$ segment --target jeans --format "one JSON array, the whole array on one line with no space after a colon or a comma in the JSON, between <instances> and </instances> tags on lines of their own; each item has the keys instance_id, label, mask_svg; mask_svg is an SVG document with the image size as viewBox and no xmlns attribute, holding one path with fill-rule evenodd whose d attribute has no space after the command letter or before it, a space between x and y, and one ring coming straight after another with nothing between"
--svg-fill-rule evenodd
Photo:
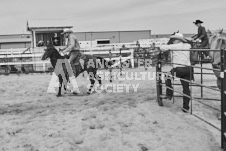
<instances>
[{"instance_id":1,"label":"jeans","mask_svg":"<svg viewBox=\"0 0 226 151\"><path fill-rule=\"evenodd\" d=\"M73 71L76 76L76 72L75 74L76 70L76 65L74 64L78 63L80 52L81 51L71 51L69 54L69 61L71 65Z\"/></svg>"},{"instance_id":2,"label":"jeans","mask_svg":"<svg viewBox=\"0 0 226 151\"><path fill-rule=\"evenodd\" d=\"M208 39L203 39L200 46L198 47L201 48L209 48L209 43ZM206 55L204 56L209 56L209 51L204 51L202 53Z\"/></svg>"},{"instance_id":3,"label":"jeans","mask_svg":"<svg viewBox=\"0 0 226 151\"><path fill-rule=\"evenodd\" d=\"M173 68L170 72L170 74L180 78L182 78L186 80L191 80L191 67L175 67L177 68ZM184 96L183 97L183 107L184 109L189 110L190 107L189 106L190 98L186 97L189 96L192 96L190 95L189 82L181 80L180 79L183 89L183 94L187 95L188 96ZM165 82L167 87L173 88L172 86L171 79L169 78L167 78ZM173 90L172 90L168 88L166 90L166 95L170 97L174 96L173 95Z\"/></svg>"}]
</instances>

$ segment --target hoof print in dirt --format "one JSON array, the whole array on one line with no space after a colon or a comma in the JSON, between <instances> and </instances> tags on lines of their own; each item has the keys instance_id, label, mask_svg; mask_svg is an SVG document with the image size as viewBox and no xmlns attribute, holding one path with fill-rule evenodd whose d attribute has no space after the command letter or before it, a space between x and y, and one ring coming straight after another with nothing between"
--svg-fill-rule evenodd
<instances>
[{"instance_id":1,"label":"hoof print in dirt","mask_svg":"<svg viewBox=\"0 0 226 151\"><path fill-rule=\"evenodd\" d=\"M138 144L139 148L140 146L140 151L149 151L149 150L146 146L142 144Z\"/></svg>"},{"instance_id":2,"label":"hoof print in dirt","mask_svg":"<svg viewBox=\"0 0 226 151\"><path fill-rule=\"evenodd\" d=\"M95 129L95 127L96 126L92 125L88 127L91 129Z\"/></svg>"},{"instance_id":3,"label":"hoof print in dirt","mask_svg":"<svg viewBox=\"0 0 226 151\"><path fill-rule=\"evenodd\" d=\"M76 139L75 142L75 144L82 144L83 142L83 140L81 139Z\"/></svg>"},{"instance_id":4,"label":"hoof print in dirt","mask_svg":"<svg viewBox=\"0 0 226 151\"><path fill-rule=\"evenodd\" d=\"M153 121L153 124L158 124L158 122L157 121Z\"/></svg>"},{"instance_id":5,"label":"hoof print in dirt","mask_svg":"<svg viewBox=\"0 0 226 151\"><path fill-rule=\"evenodd\" d=\"M79 92L80 93L76 92L74 92L71 94L78 96L83 96L83 93Z\"/></svg>"}]
</instances>

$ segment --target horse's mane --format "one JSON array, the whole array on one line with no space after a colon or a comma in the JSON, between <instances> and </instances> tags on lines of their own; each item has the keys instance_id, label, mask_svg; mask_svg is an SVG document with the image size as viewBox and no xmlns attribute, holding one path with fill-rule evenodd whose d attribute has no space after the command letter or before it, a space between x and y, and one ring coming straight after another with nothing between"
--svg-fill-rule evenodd
<instances>
[{"instance_id":1,"label":"horse's mane","mask_svg":"<svg viewBox=\"0 0 226 151\"><path fill-rule=\"evenodd\" d=\"M213 34L209 36L209 39L210 49L220 49L223 41L226 41L226 37L221 36L221 34L223 30L224 29L219 30L221 29L217 30L213 33Z\"/></svg>"},{"instance_id":2,"label":"horse's mane","mask_svg":"<svg viewBox=\"0 0 226 151\"><path fill-rule=\"evenodd\" d=\"M220 37L218 38L217 38L216 42L217 40L215 47L215 49L221 49L223 43L224 45L226 42L226 37Z\"/></svg>"},{"instance_id":3,"label":"horse's mane","mask_svg":"<svg viewBox=\"0 0 226 151\"><path fill-rule=\"evenodd\" d=\"M52 49L54 54L58 56L55 56L60 58L58 59L64 59L66 57L62 56L61 55L57 49L51 44L50 44L48 45L47 46L47 50Z\"/></svg>"},{"instance_id":4,"label":"horse's mane","mask_svg":"<svg viewBox=\"0 0 226 151\"><path fill-rule=\"evenodd\" d=\"M211 39L210 44L210 49L221 49L221 44L222 46L223 41L226 41L226 37L216 37L216 35Z\"/></svg>"}]
</instances>

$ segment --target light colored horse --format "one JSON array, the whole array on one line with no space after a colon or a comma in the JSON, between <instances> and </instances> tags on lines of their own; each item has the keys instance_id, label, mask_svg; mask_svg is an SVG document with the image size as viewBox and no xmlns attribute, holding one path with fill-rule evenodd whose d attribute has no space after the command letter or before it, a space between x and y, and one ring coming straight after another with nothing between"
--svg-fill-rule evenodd
<instances>
[{"instance_id":1,"label":"light colored horse","mask_svg":"<svg viewBox=\"0 0 226 151\"><path fill-rule=\"evenodd\" d=\"M223 29L219 30L218 30L213 33L212 32L208 30L207 32L209 39L210 49L218 49L216 50L225 49L226 47L226 37L222 37L221 35L223 31ZM209 56L212 61L213 70L214 69L220 69L221 56L221 52L219 51L210 51L209 54ZM217 78L217 85L220 90L221 88L221 81L220 72L218 71L213 71L215 75Z\"/></svg>"}]
</instances>

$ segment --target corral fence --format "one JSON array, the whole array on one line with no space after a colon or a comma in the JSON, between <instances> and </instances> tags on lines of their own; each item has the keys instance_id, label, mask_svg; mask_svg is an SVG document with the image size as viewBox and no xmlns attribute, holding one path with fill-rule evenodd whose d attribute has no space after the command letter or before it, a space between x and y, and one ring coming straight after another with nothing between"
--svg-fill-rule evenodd
<instances>
[{"instance_id":1,"label":"corral fence","mask_svg":"<svg viewBox=\"0 0 226 151\"><path fill-rule=\"evenodd\" d=\"M176 93L180 95L173 95L173 104L176 105L174 101L174 97L186 97L190 99L190 106L191 108L189 113L194 116L212 126L220 131L221 131L221 145L222 149L226 150L226 50L222 49L221 50L199 49L192 49L188 50L182 50L191 52L196 51L200 52L207 51L220 51L221 55L220 69L204 67L202 65L204 63L209 63L209 61L204 60L200 60L199 62L202 66L198 66L194 65L188 66L181 64L177 64L170 61L166 61L165 59L162 59L162 53L157 54L156 75L156 81L157 97L157 101L159 105L160 106L164 106L164 104L163 99L167 99L167 98L166 94L163 94L163 88L172 90L173 94ZM184 78L179 78L173 75L170 75L171 77L173 87L172 88L165 85L167 83L163 83L163 80L165 76L169 76L168 71L163 71L163 63L165 63L173 65L178 65L186 67L189 67L191 75L190 76L190 80L182 79ZM221 128L218 127L209 121L206 120L193 112L193 103L194 101L206 106L212 109L220 112L221 118ZM212 73L206 73L202 71L204 70L219 72L220 74L220 78L221 90L217 88L214 86L204 85L203 82L203 75L210 74L214 74ZM174 79L178 79L181 81L185 81L189 83L191 94L190 96L183 93L174 89L175 84L176 85L180 85L181 84L174 83ZM204 98L203 95L203 88L206 88L212 91L220 92L220 99L208 98ZM221 105L221 108L219 109L203 102L203 101L200 100L211 101L220 101ZM201 97L193 97L192 92L192 87L200 87L201 89ZM191 76L192 78L193 74L197 74L201 75L201 83L194 82L195 80L192 81ZM198 73L192 71L195 71L192 69L199 69L202 70ZM179 50L169 50L172 51L181 51ZM214 80L217 81L217 79L215 76ZM183 108L177 105L179 107L183 109Z\"/></svg>"},{"instance_id":2,"label":"corral fence","mask_svg":"<svg viewBox=\"0 0 226 151\"><path fill-rule=\"evenodd\" d=\"M43 56L44 51L42 51L46 48L41 48L37 47L37 48L14 49L12 49L0 50L0 74L4 74L17 73L17 74L24 73L48 72L52 72L53 70L51 66L50 61L46 60L45 61L41 60L42 54ZM85 54L89 54L93 55L100 56L115 63L114 67L118 67L119 69L120 64L125 61L130 60L131 67L134 67L133 55L134 49L132 48L126 48L122 49L110 46L108 47L101 47L89 49L84 49L80 50ZM57 49L61 47L56 47Z\"/></svg>"},{"instance_id":3,"label":"corral fence","mask_svg":"<svg viewBox=\"0 0 226 151\"><path fill-rule=\"evenodd\" d=\"M14 73L18 74L23 73L35 73L52 72L53 70L49 60L44 60L46 61L41 60L41 58L44 52L45 47L37 47L33 48L29 48L11 49L0 49L0 74L4 74L6 75ZM114 62L114 64L111 68L119 68L121 73L123 66L121 65L125 62L129 63L130 67L134 68L135 67L137 66L137 60L139 59L143 59L152 58L152 51L153 51L150 47L150 45L143 45L142 47L138 47L136 44L132 43L126 43L122 44L116 43L118 44L114 44L100 45L99 47L87 48L81 49L81 52L85 54L90 54L96 56L100 56L106 59L106 60L110 60ZM62 48L64 46L57 46L56 49Z\"/></svg>"}]
</instances>

